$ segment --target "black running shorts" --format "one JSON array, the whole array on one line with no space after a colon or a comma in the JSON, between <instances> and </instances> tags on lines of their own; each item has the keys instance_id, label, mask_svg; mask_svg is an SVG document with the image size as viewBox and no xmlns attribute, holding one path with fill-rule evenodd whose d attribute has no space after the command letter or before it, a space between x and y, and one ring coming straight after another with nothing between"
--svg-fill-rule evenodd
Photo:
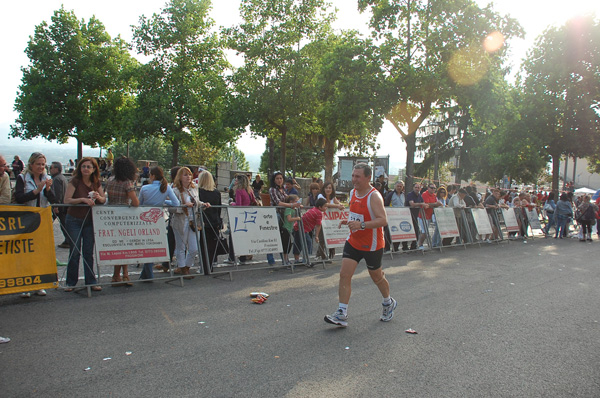
<instances>
[{"instance_id":1,"label":"black running shorts","mask_svg":"<svg viewBox=\"0 0 600 398\"><path fill-rule=\"evenodd\" d=\"M384 248L374 251L364 251L356 249L350 244L346 241L343 251L343 258L349 258L359 263L363 258L365 261L369 270L375 270L381 268Z\"/></svg>"}]
</instances>

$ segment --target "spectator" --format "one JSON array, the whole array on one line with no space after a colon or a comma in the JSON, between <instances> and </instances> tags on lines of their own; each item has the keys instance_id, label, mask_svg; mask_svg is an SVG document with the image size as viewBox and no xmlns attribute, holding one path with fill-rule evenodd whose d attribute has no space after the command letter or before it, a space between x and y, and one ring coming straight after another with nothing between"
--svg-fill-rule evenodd
<instances>
[{"instance_id":1,"label":"spectator","mask_svg":"<svg viewBox=\"0 0 600 398\"><path fill-rule=\"evenodd\" d=\"M563 237L563 233L566 227L567 220L573 216L573 210L571 202L568 199L567 194L563 193L560 197L555 210L555 214L557 227L556 232L554 237L555 239L560 236L561 240Z\"/></svg>"},{"instance_id":2,"label":"spectator","mask_svg":"<svg viewBox=\"0 0 600 398\"><path fill-rule=\"evenodd\" d=\"M544 230L545 237L549 237L549 232L551 227L554 226L556 230L555 212L556 206L555 199L554 201L555 196L554 192L550 192L548 196L544 205L544 209L548 222Z\"/></svg>"},{"instance_id":3,"label":"spectator","mask_svg":"<svg viewBox=\"0 0 600 398\"><path fill-rule=\"evenodd\" d=\"M432 182L428 186L428 190L421 195L423 200L423 207L425 215L425 219L423 219L423 213L420 211L418 221L419 224L420 234L418 242L418 250L424 250L423 244L428 232L428 227L431 222L435 223L435 219L433 217L433 208L442 206L437 200L436 191L436 187Z\"/></svg>"},{"instance_id":4,"label":"spectator","mask_svg":"<svg viewBox=\"0 0 600 398\"><path fill-rule=\"evenodd\" d=\"M275 172L272 177L270 182L271 184L269 191L270 196L271 206L281 206L286 208L290 207L295 208L302 207L301 203L289 203L285 202L286 197L288 196L283 185L284 185L284 175L280 172ZM274 257L270 252L267 256L267 260L270 265L274 265L275 263ZM283 218L283 214L279 214L278 216Z\"/></svg>"},{"instance_id":5,"label":"spectator","mask_svg":"<svg viewBox=\"0 0 600 398\"><path fill-rule=\"evenodd\" d=\"M441 186L437 189L436 194L437 201L441 206L438 207L448 207L447 191L445 186ZM432 247L438 247L442 245L442 242L437 223L435 219L435 215L433 215L432 218L434 220L435 228L434 234L432 240Z\"/></svg>"},{"instance_id":6,"label":"spectator","mask_svg":"<svg viewBox=\"0 0 600 398\"><path fill-rule=\"evenodd\" d=\"M15 155L11 166L12 166L13 177L16 179L19 174L21 174L25 167L24 163L23 162L18 155Z\"/></svg>"},{"instance_id":7,"label":"spectator","mask_svg":"<svg viewBox=\"0 0 600 398\"><path fill-rule=\"evenodd\" d=\"M320 187L318 183L314 182L310 184L309 188L309 192L307 197L304 202L304 205L310 207L314 207L317 199L320 194Z\"/></svg>"},{"instance_id":8,"label":"spectator","mask_svg":"<svg viewBox=\"0 0 600 398\"><path fill-rule=\"evenodd\" d=\"M87 206L68 207L66 221L66 227L69 234L71 243L66 282L67 288L63 291L72 292L79 279L79 265L81 254L83 255L83 261L85 285L92 285L91 290L96 291L102 291L102 286L98 286L93 266L94 236L91 209L96 203L105 203L106 199L101 185L98 165L95 159L90 157L84 157L78 163L73 176L69 182L63 203L73 205L85 205Z\"/></svg>"},{"instance_id":9,"label":"spectator","mask_svg":"<svg viewBox=\"0 0 600 398\"><path fill-rule=\"evenodd\" d=\"M150 170L149 184L142 186L139 193L139 206L164 206L165 204L171 206L180 206L180 202L166 179L162 167L156 166ZM153 279L153 272L152 263L145 263L139 279ZM167 229L170 258L172 258L175 246L173 232ZM160 266L166 273L169 269L169 262Z\"/></svg>"},{"instance_id":10,"label":"spectator","mask_svg":"<svg viewBox=\"0 0 600 398\"><path fill-rule=\"evenodd\" d=\"M10 204L11 200L11 191L10 178L7 172L8 170L8 166L6 160L4 156L0 155L0 204Z\"/></svg>"},{"instance_id":11,"label":"spectator","mask_svg":"<svg viewBox=\"0 0 600 398\"><path fill-rule=\"evenodd\" d=\"M54 194L56 203L59 204L63 204L68 182L62 173L62 164L59 162L52 162L49 170L53 181L52 190ZM58 218L64 238L63 242L58 245L59 248L70 248L69 240L65 222L67 211L67 207L55 207L53 210L53 217Z\"/></svg>"},{"instance_id":12,"label":"spectator","mask_svg":"<svg viewBox=\"0 0 600 398\"><path fill-rule=\"evenodd\" d=\"M150 172L150 162L146 162L145 166L142 168L142 172L141 177L144 178L149 178Z\"/></svg>"},{"instance_id":13,"label":"spectator","mask_svg":"<svg viewBox=\"0 0 600 398\"><path fill-rule=\"evenodd\" d=\"M487 197L485 201L485 207L488 209L492 209L491 211L495 211L497 209L504 208L508 208L508 206L504 204L500 204L499 201L501 197L501 193L499 189L495 188L497 189L493 189L492 194ZM499 239L499 231L496 224L497 224L489 210L488 211L488 216L493 232L493 237L495 240ZM489 236L490 235L486 236L486 240L489 244Z\"/></svg>"},{"instance_id":14,"label":"spectator","mask_svg":"<svg viewBox=\"0 0 600 398\"><path fill-rule=\"evenodd\" d=\"M294 244L292 241L294 223L301 220L302 217L296 216L297 209L289 207L284 210L282 234L281 233L283 252L283 258L284 264L289 265L290 263L289 258L289 254L290 250ZM290 195L285 199L286 203L294 203L298 201L298 196L294 195Z\"/></svg>"},{"instance_id":15,"label":"spectator","mask_svg":"<svg viewBox=\"0 0 600 398\"><path fill-rule=\"evenodd\" d=\"M114 163L113 168L114 176L110 178L106 184L106 192L109 205L124 205L139 206L140 202L135 191L136 167L132 160L126 157L120 157ZM133 285L130 281L127 263L120 265L114 265L114 270L111 282L116 286L122 285L121 281L127 286ZM122 269L122 278L120 276Z\"/></svg>"},{"instance_id":16,"label":"spectator","mask_svg":"<svg viewBox=\"0 0 600 398\"><path fill-rule=\"evenodd\" d=\"M254 195L248 179L246 175L242 174L238 174L236 177L236 182L234 187L235 193L235 200L230 204L233 206L250 206L254 199ZM233 262L235 261L235 257L232 239L232 233L229 236L229 260ZM239 257L241 264L252 258L249 256L243 255Z\"/></svg>"},{"instance_id":17,"label":"spectator","mask_svg":"<svg viewBox=\"0 0 600 398\"><path fill-rule=\"evenodd\" d=\"M335 187L332 182L327 181L329 182L325 182L317 198L317 199L322 198L326 200L326 208L332 208L342 210L344 210L344 206L340 203L338 199L336 198ZM332 259L335 255L335 249L329 249L328 255L325 254L325 240L322 228L319 231L319 248L317 254L317 256L324 260Z\"/></svg>"},{"instance_id":18,"label":"spectator","mask_svg":"<svg viewBox=\"0 0 600 398\"><path fill-rule=\"evenodd\" d=\"M300 227L298 222L295 223L293 232L295 244L294 249L294 256L297 263L299 260L300 249L302 246L302 239L304 239L306 243L308 254L312 254L312 239L309 232L314 232L315 239L319 244L319 234L321 226L323 212L325 212L327 208L326 206L327 202L324 198L317 199L316 206L307 211L302 217L303 233L300 232ZM309 259L306 259L308 268L314 266Z\"/></svg>"},{"instance_id":19,"label":"spectator","mask_svg":"<svg viewBox=\"0 0 600 398\"><path fill-rule=\"evenodd\" d=\"M595 220L595 216L598 211L598 207L595 203L591 203L589 195L584 195L582 202L578 207L578 209L581 215L580 219L578 221L582 227L582 231L583 235L580 241L592 241L592 224Z\"/></svg>"},{"instance_id":20,"label":"spectator","mask_svg":"<svg viewBox=\"0 0 600 398\"><path fill-rule=\"evenodd\" d=\"M397 181L394 186L394 190L390 191L386 194L384 202L384 206L389 206L395 208L401 207L405 207L406 199L404 184L402 181ZM391 236L389 226L386 225L384 228L385 242L385 246L384 250L389 252L391 243ZM393 242L394 251L398 251L401 242ZM405 240L402 244L402 248L404 251L408 250L408 244Z\"/></svg>"},{"instance_id":21,"label":"spectator","mask_svg":"<svg viewBox=\"0 0 600 398\"><path fill-rule=\"evenodd\" d=\"M29 159L27 167L24 172L17 174L15 189L15 198L18 203L33 207L48 207L51 203L55 203L56 199L51 188L53 182L46 172L46 158L42 153L34 152ZM21 294L22 299L31 297L31 292L25 292ZM43 288L35 293L40 296L45 296L46 292Z\"/></svg>"},{"instance_id":22,"label":"spectator","mask_svg":"<svg viewBox=\"0 0 600 398\"><path fill-rule=\"evenodd\" d=\"M417 182L413 184L413 188L412 192L408 193L406 197L405 207L411 207L411 214L414 227L419 225L420 208L425 208L426 205L423 200L422 196L420 192L421 188L421 184ZM417 248L417 241L412 241L410 249L413 250ZM420 229L417 227L415 231L418 240L420 236Z\"/></svg>"},{"instance_id":23,"label":"spectator","mask_svg":"<svg viewBox=\"0 0 600 398\"><path fill-rule=\"evenodd\" d=\"M193 174L190 169L182 166L179 170L173 184L173 190L184 208L176 208L172 223L172 227L175 235L177 264L180 271L188 279L194 278L190 274L190 268L194 262L194 258L198 252L198 246L195 214L198 206L210 207L209 203L200 202L198 195L198 191L192 181Z\"/></svg>"},{"instance_id":24,"label":"spectator","mask_svg":"<svg viewBox=\"0 0 600 398\"><path fill-rule=\"evenodd\" d=\"M290 178L285 181L285 186L286 194L289 195L294 195L299 196L298 188L300 190L300 186L296 183L297 182L293 179Z\"/></svg>"},{"instance_id":25,"label":"spectator","mask_svg":"<svg viewBox=\"0 0 600 398\"><path fill-rule=\"evenodd\" d=\"M107 153L106 158L107 165L109 168L113 166L114 160L114 155L111 148L109 148Z\"/></svg>"},{"instance_id":26,"label":"spectator","mask_svg":"<svg viewBox=\"0 0 600 398\"><path fill-rule=\"evenodd\" d=\"M264 181L261 178L260 174L255 174L255 179L252 183L252 188L254 192L256 198L260 198L260 193L264 185Z\"/></svg>"},{"instance_id":27,"label":"spectator","mask_svg":"<svg viewBox=\"0 0 600 398\"><path fill-rule=\"evenodd\" d=\"M221 206L222 202L220 193L216 187L212 174L208 171L204 171L199 177L199 197L200 201L208 203L212 206L202 211L204 224L204 229L206 240L208 265L211 271L213 270L213 265L217 260L217 250L220 236L220 232L223 228L223 221L221 216L222 208L214 206Z\"/></svg>"}]
</instances>

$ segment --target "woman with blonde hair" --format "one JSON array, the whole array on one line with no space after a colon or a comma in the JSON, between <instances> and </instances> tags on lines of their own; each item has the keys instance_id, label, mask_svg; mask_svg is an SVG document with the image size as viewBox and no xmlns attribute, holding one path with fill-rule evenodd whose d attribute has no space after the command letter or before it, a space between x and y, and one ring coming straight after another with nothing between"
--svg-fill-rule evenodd
<instances>
[{"instance_id":1,"label":"woman with blonde hair","mask_svg":"<svg viewBox=\"0 0 600 398\"><path fill-rule=\"evenodd\" d=\"M16 175L15 198L17 203L33 207L47 207L52 203L56 203L56 199L52 188L52 180L46 171L46 156L39 152L33 152L30 157L26 167L22 174ZM47 292L43 289L36 291L36 295L45 296ZM32 293L26 292L20 295L24 298L29 298Z\"/></svg>"},{"instance_id":2,"label":"woman with blonde hair","mask_svg":"<svg viewBox=\"0 0 600 398\"><path fill-rule=\"evenodd\" d=\"M172 220L172 228L174 232L176 244L175 254L177 259L177 265L182 275L190 275L190 269L194 262L194 258L198 253L197 224L195 217L199 206L210 207L210 203L205 203L200 201L195 184L192 182L193 174L189 168L185 167L181 167L178 172L173 183L173 191L183 207L177 208ZM191 279L191 276L186 276L186 279Z\"/></svg>"},{"instance_id":3,"label":"woman with blonde hair","mask_svg":"<svg viewBox=\"0 0 600 398\"><path fill-rule=\"evenodd\" d=\"M101 286L97 286L97 280L93 270L94 233L92 219L91 208L98 203L105 204L106 198L100 180L100 175L96 159L89 157L84 157L78 163L73 176L68 184L64 199L64 204L79 205L87 205L85 206L69 207L65 222L71 241L69 260L67 268L66 292L72 292L79 279L79 265L81 254L83 254L83 261L85 285L94 285L90 288L95 291L102 291Z\"/></svg>"},{"instance_id":4,"label":"woman with blonde hair","mask_svg":"<svg viewBox=\"0 0 600 398\"><path fill-rule=\"evenodd\" d=\"M222 204L220 192L216 188L213 176L209 171L205 170L199 176L198 182L199 188L198 190L199 198L202 202L208 203L212 206L202 212L204 225L204 230L206 239L207 251L205 258L205 262L212 272L213 265L217 260L217 246L219 242L220 232L223 227L223 221L221 216L222 208L213 206L219 206Z\"/></svg>"}]
</instances>

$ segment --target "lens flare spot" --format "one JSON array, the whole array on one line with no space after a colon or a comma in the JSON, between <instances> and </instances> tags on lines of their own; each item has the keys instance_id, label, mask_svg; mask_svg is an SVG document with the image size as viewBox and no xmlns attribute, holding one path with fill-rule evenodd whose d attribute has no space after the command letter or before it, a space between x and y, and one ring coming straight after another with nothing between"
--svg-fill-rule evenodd
<instances>
[{"instance_id":1,"label":"lens flare spot","mask_svg":"<svg viewBox=\"0 0 600 398\"><path fill-rule=\"evenodd\" d=\"M496 31L489 34L485 39L483 43L484 48L488 53L492 53L499 50L504 44L505 39L502 33Z\"/></svg>"},{"instance_id":2,"label":"lens flare spot","mask_svg":"<svg viewBox=\"0 0 600 398\"><path fill-rule=\"evenodd\" d=\"M448 71L450 78L460 85L467 86L473 85L480 81L484 77L488 70L489 64L487 53L480 48L471 47L458 50L452 57L448 65Z\"/></svg>"}]
</instances>

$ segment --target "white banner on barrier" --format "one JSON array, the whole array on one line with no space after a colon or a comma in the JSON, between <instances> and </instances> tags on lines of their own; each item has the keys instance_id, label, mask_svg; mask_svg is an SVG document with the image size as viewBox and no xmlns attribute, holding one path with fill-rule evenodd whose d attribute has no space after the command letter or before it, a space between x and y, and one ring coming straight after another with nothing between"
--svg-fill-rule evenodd
<instances>
[{"instance_id":1,"label":"white banner on barrier","mask_svg":"<svg viewBox=\"0 0 600 398\"><path fill-rule=\"evenodd\" d=\"M349 234L349 229L345 225L339 228L340 221L347 220L349 216L349 210L328 209L323 215L321 228L322 227L323 232L327 249L338 248L343 248Z\"/></svg>"},{"instance_id":2,"label":"white banner on barrier","mask_svg":"<svg viewBox=\"0 0 600 398\"><path fill-rule=\"evenodd\" d=\"M385 207L388 225L392 242L398 242L413 241L417 239L410 211L410 208L399 208Z\"/></svg>"},{"instance_id":3,"label":"white banner on barrier","mask_svg":"<svg viewBox=\"0 0 600 398\"><path fill-rule=\"evenodd\" d=\"M441 238L445 238L459 236L459 231L454 212L453 208L446 207L444 208L434 208L434 212L437 225Z\"/></svg>"},{"instance_id":4,"label":"white banner on barrier","mask_svg":"<svg viewBox=\"0 0 600 398\"><path fill-rule=\"evenodd\" d=\"M509 209L502 209L502 212L506 227L508 232L515 232L519 231L519 227L513 207Z\"/></svg>"},{"instance_id":5,"label":"white banner on barrier","mask_svg":"<svg viewBox=\"0 0 600 398\"><path fill-rule=\"evenodd\" d=\"M94 228L96 256L100 265L116 265L136 263L162 262L169 260L166 226L162 208L93 206L92 211Z\"/></svg>"},{"instance_id":6,"label":"white banner on barrier","mask_svg":"<svg viewBox=\"0 0 600 398\"><path fill-rule=\"evenodd\" d=\"M536 209L532 209L534 210L527 210L527 215L530 226L532 229L543 229L540 222L539 217L539 216Z\"/></svg>"},{"instance_id":7,"label":"white banner on barrier","mask_svg":"<svg viewBox=\"0 0 600 398\"><path fill-rule=\"evenodd\" d=\"M272 207L257 207L245 208L232 206L227 208L234 249L236 256L273 253L279 253L283 251L279 230L279 226L276 209Z\"/></svg>"},{"instance_id":8,"label":"white banner on barrier","mask_svg":"<svg viewBox=\"0 0 600 398\"><path fill-rule=\"evenodd\" d=\"M487 211L484 209L476 208L471 209L478 234L483 235L492 234L493 232Z\"/></svg>"}]
</instances>

